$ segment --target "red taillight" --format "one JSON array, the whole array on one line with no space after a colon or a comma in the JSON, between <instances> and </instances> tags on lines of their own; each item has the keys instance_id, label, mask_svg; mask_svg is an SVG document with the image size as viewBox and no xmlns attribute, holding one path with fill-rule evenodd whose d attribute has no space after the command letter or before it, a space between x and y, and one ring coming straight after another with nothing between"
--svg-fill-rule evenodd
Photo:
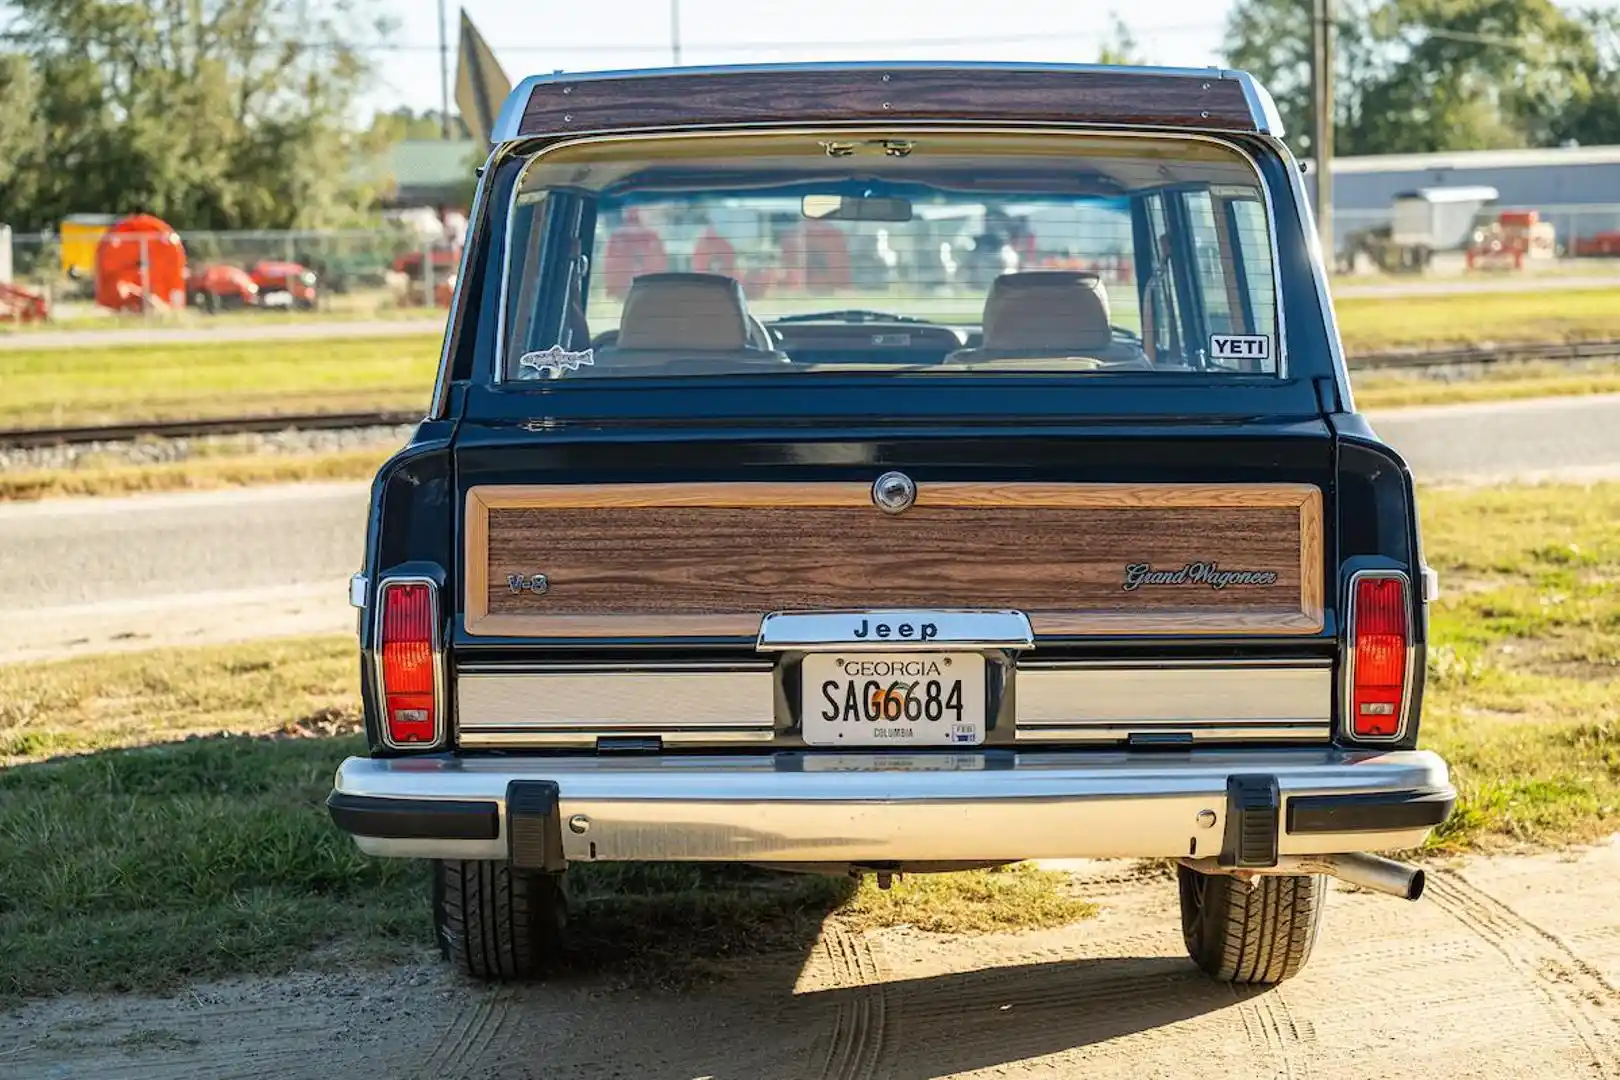
<instances>
[{"instance_id":1,"label":"red taillight","mask_svg":"<svg viewBox=\"0 0 1620 1080\"><path fill-rule=\"evenodd\" d=\"M437 727L435 686L434 627L434 599L432 586L424 583L385 583L381 591L382 614L380 643L383 714L387 737L395 745L426 744L434 741Z\"/></svg>"},{"instance_id":2,"label":"red taillight","mask_svg":"<svg viewBox=\"0 0 1620 1080\"><path fill-rule=\"evenodd\" d=\"M1357 579L1353 601L1353 652L1349 722L1351 734L1359 738L1389 738L1398 734L1402 725L1410 636L1409 611L1406 580L1400 577L1366 576Z\"/></svg>"}]
</instances>

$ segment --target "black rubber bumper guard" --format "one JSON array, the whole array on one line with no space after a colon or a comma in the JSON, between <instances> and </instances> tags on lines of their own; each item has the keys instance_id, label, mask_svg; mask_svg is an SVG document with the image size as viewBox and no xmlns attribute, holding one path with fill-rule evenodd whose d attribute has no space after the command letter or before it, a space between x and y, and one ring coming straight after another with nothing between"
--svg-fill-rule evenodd
<instances>
[{"instance_id":1,"label":"black rubber bumper guard","mask_svg":"<svg viewBox=\"0 0 1620 1080\"><path fill-rule=\"evenodd\" d=\"M1234 774L1228 778L1226 827L1218 860L1223 867L1262 868L1277 865L1279 840L1285 829L1288 834L1385 832L1437 826L1449 816L1456 798L1451 789L1417 790L1341 795L1296 796L1289 799L1284 822L1277 778L1269 774ZM333 792L326 802L336 826L352 835L396 839L445 839L492 840L500 835L499 805L493 801L406 799L360 796ZM510 863L518 868L559 871L567 867L563 851L559 785L552 781L514 781L507 788L507 837Z\"/></svg>"}]
</instances>

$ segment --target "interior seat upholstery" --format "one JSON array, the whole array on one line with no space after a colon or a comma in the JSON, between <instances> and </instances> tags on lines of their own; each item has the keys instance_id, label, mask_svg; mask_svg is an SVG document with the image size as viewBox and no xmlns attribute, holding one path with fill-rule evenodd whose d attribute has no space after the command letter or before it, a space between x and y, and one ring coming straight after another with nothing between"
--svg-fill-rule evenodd
<instances>
[{"instance_id":1,"label":"interior seat upholstery","mask_svg":"<svg viewBox=\"0 0 1620 1080\"><path fill-rule=\"evenodd\" d=\"M616 339L603 349L604 363L641 361L664 362L674 359L669 354L712 356L719 354L737 354L785 361L786 357L773 349L764 327L748 313L742 288L738 280L719 274L668 272L642 275L633 280L625 302Z\"/></svg>"},{"instance_id":2,"label":"interior seat upholstery","mask_svg":"<svg viewBox=\"0 0 1620 1080\"><path fill-rule=\"evenodd\" d=\"M977 348L958 350L946 358L948 363L968 363L995 359L1049 357L1090 357L1108 361L1134 360L1136 354L1122 355L1113 337L1107 292L1097 274L1073 271L1031 271L1000 275L994 280L986 300L982 322L983 340Z\"/></svg>"}]
</instances>

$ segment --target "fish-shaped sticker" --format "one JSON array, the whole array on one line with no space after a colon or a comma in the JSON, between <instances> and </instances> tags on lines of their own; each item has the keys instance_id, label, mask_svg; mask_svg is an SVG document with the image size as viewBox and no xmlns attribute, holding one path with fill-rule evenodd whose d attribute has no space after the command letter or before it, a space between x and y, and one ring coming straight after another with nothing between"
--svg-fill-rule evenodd
<instances>
[{"instance_id":1,"label":"fish-shaped sticker","mask_svg":"<svg viewBox=\"0 0 1620 1080\"><path fill-rule=\"evenodd\" d=\"M530 380L546 378L559 378L565 371L577 371L583 366L594 366L594 350L573 351L565 350L558 344L548 349L526 353L519 358L519 380Z\"/></svg>"}]
</instances>

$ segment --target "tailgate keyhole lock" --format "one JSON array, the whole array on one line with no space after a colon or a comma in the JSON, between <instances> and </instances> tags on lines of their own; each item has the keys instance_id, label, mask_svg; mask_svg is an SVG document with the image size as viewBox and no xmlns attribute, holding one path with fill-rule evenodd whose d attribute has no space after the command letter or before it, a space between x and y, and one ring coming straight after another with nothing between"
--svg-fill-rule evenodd
<instances>
[{"instance_id":1,"label":"tailgate keyhole lock","mask_svg":"<svg viewBox=\"0 0 1620 1080\"><path fill-rule=\"evenodd\" d=\"M872 489L872 499L876 506L887 513L900 513L911 507L915 500L917 491L914 481L902 472L888 472L879 477L875 482Z\"/></svg>"}]
</instances>

